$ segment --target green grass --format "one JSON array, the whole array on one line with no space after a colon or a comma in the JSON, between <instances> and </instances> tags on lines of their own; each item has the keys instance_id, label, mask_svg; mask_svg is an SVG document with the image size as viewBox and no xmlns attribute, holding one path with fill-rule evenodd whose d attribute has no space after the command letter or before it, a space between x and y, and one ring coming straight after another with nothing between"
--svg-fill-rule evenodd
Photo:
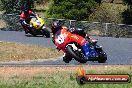
<instances>
[{"instance_id":1,"label":"green grass","mask_svg":"<svg viewBox=\"0 0 132 88\"><path fill-rule=\"evenodd\" d=\"M1 80L0 83L0 88L130 88L132 87L132 83L120 84L87 84L81 85L77 84L76 79L76 74L73 72L65 72L57 71L59 72L49 74L43 73L36 75L33 76L27 80L28 79L19 80L21 79L17 76L10 77L8 80ZM131 78L132 77L132 73L123 71L116 71L118 72L112 71L108 71L104 72L102 71L101 73L113 74L114 72L114 74L117 73L115 74L129 73L131 74ZM95 74L100 74L100 71L96 72L98 71L86 71L88 72L97 73Z\"/></svg>"}]
</instances>

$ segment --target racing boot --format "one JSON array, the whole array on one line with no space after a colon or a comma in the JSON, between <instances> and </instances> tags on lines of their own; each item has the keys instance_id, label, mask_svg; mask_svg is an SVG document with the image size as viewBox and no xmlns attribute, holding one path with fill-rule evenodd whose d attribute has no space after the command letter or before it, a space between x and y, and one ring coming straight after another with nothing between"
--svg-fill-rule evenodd
<instances>
[{"instance_id":1,"label":"racing boot","mask_svg":"<svg viewBox=\"0 0 132 88\"><path fill-rule=\"evenodd\" d=\"M28 34L30 32L27 30L25 30L25 34Z\"/></svg>"}]
</instances>

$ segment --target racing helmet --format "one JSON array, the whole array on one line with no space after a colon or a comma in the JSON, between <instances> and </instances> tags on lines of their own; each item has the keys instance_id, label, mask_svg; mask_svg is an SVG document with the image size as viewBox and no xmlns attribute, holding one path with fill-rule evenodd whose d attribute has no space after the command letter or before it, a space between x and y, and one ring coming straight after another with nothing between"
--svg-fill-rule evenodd
<instances>
[{"instance_id":1,"label":"racing helmet","mask_svg":"<svg viewBox=\"0 0 132 88\"><path fill-rule=\"evenodd\" d=\"M52 28L51 29L53 33L54 33L61 29L63 24L62 23L61 21L57 20L52 23Z\"/></svg>"},{"instance_id":2,"label":"racing helmet","mask_svg":"<svg viewBox=\"0 0 132 88\"><path fill-rule=\"evenodd\" d=\"M25 3L23 7L24 13L27 14L29 13L30 8L28 4L29 3Z\"/></svg>"}]
</instances>

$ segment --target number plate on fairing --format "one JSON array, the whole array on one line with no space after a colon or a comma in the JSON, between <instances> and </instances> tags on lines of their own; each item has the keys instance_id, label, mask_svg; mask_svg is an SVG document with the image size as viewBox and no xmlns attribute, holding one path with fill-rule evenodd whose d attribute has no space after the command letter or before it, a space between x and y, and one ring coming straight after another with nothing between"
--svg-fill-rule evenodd
<instances>
[{"instance_id":1,"label":"number plate on fairing","mask_svg":"<svg viewBox=\"0 0 132 88\"><path fill-rule=\"evenodd\" d=\"M56 35L56 40L55 41L59 44L60 44L64 43L65 38L64 38L63 34L58 34L60 35Z\"/></svg>"}]
</instances>

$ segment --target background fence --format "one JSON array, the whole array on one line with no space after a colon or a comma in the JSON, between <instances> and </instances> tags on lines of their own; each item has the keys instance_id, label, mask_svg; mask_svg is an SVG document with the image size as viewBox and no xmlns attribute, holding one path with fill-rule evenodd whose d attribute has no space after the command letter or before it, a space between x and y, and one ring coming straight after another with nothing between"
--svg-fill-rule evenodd
<instances>
[{"instance_id":1,"label":"background fence","mask_svg":"<svg viewBox=\"0 0 132 88\"><path fill-rule=\"evenodd\" d=\"M90 23L86 21L81 21L69 20L63 19L59 19L57 20L62 20L64 23L64 25L70 28L73 27L78 27L83 29L91 35L102 36L120 37L131 37L132 39L132 25L120 24L105 23L95 22ZM1 30L10 31L22 31L23 29L20 24L19 21L19 16L14 14L1 14L0 17L0 21L1 27L0 25ZM53 23L54 18L44 18L43 16L44 21L45 20L47 28L48 28L49 31L50 29L52 21Z\"/></svg>"}]
</instances>

